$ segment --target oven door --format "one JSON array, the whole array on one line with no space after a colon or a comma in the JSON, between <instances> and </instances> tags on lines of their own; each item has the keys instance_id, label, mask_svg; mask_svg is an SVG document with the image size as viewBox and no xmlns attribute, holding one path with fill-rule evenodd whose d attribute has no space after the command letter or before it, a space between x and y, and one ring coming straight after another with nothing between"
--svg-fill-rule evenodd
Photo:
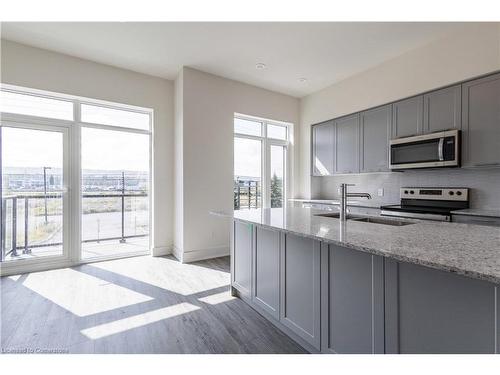
<instances>
[{"instance_id":1,"label":"oven door","mask_svg":"<svg viewBox=\"0 0 500 375\"><path fill-rule=\"evenodd\" d=\"M423 135L397 139L390 141L390 169L400 169L427 168L450 167L455 167L459 166L459 130L452 130Z\"/></svg>"}]
</instances>

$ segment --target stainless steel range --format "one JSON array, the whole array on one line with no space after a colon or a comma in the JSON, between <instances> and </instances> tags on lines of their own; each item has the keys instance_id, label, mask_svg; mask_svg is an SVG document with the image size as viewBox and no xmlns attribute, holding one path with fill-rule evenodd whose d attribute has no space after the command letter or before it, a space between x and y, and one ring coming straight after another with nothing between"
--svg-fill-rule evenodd
<instances>
[{"instance_id":1,"label":"stainless steel range","mask_svg":"<svg viewBox=\"0 0 500 375\"><path fill-rule=\"evenodd\" d=\"M469 206L469 188L453 188L405 187L400 189L401 204L397 205L389 205L381 207L381 215L441 221L451 221L451 211L468 208Z\"/></svg>"}]
</instances>

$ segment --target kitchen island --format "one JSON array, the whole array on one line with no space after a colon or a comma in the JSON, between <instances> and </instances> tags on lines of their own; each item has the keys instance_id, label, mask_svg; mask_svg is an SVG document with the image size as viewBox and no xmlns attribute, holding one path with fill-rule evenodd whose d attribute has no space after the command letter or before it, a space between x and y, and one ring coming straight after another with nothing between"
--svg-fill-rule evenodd
<instances>
[{"instance_id":1,"label":"kitchen island","mask_svg":"<svg viewBox=\"0 0 500 375\"><path fill-rule=\"evenodd\" d=\"M499 353L500 315L498 307L500 278L500 228L475 225L394 219L379 224L380 217L365 218L355 217L344 222L319 210L289 207L285 209L259 209L235 211L232 226L231 249L231 285L233 293L248 303L310 352L337 353Z\"/></svg>"}]
</instances>

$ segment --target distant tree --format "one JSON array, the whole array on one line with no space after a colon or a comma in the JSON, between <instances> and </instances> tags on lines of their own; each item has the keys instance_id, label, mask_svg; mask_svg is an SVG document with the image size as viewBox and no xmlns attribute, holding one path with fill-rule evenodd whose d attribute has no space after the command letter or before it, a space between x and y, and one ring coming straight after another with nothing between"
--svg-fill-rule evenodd
<instances>
[{"instance_id":1,"label":"distant tree","mask_svg":"<svg viewBox=\"0 0 500 375\"><path fill-rule=\"evenodd\" d=\"M271 188L270 186L271 194L271 208L278 208L282 207L283 202L282 201L282 189L283 185L281 179L277 177L276 173L274 173L271 180Z\"/></svg>"}]
</instances>

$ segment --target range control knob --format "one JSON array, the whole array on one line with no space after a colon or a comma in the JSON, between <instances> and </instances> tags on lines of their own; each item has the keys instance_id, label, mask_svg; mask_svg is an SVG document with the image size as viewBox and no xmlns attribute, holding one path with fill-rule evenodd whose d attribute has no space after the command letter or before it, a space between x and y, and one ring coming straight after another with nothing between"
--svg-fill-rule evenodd
<instances>
[{"instance_id":1,"label":"range control knob","mask_svg":"<svg viewBox=\"0 0 500 375\"><path fill-rule=\"evenodd\" d=\"M449 195L453 196L454 194L454 192L453 191L449 191Z\"/></svg>"},{"instance_id":2,"label":"range control knob","mask_svg":"<svg viewBox=\"0 0 500 375\"><path fill-rule=\"evenodd\" d=\"M410 194L414 194L414 191L412 190L410 190Z\"/></svg>"},{"instance_id":3,"label":"range control knob","mask_svg":"<svg viewBox=\"0 0 500 375\"><path fill-rule=\"evenodd\" d=\"M461 196L462 194L462 192L461 191L457 191L456 194L456 195Z\"/></svg>"},{"instance_id":4,"label":"range control knob","mask_svg":"<svg viewBox=\"0 0 500 375\"><path fill-rule=\"evenodd\" d=\"M406 190L405 189L404 194L408 194L408 190Z\"/></svg>"}]
</instances>

